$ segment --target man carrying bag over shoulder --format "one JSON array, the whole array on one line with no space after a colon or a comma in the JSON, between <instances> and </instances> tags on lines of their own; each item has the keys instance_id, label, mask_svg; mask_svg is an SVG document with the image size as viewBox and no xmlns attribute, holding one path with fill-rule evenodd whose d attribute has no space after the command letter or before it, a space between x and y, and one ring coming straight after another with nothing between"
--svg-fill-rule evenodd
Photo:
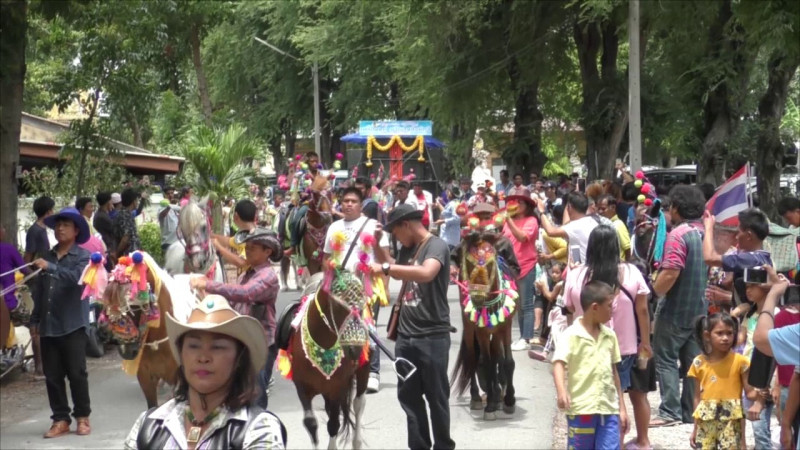
<instances>
[{"instance_id":1,"label":"man carrying bag over shoulder","mask_svg":"<svg viewBox=\"0 0 800 450\"><path fill-rule=\"evenodd\" d=\"M408 436L408 447L415 449L451 449L456 447L450 435L449 386L447 371L449 355L451 326L447 292L449 281L449 248L443 240L431 234L422 224L422 212L410 205L403 204L396 207L388 216L388 222L384 228L402 245L396 261L389 259L387 263L371 265L373 273L386 275L405 282L398 301L401 305L397 326L396 356L409 360L424 376L409 377L406 381L398 379L398 399L407 416ZM426 398L430 406L432 433L428 426L428 415L425 405Z\"/></svg>"}]
</instances>

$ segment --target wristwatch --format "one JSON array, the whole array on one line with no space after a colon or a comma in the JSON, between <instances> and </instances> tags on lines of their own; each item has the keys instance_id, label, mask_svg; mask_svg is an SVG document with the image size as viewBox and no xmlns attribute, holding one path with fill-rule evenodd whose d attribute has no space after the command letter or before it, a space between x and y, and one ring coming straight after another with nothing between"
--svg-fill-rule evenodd
<instances>
[{"instance_id":1,"label":"wristwatch","mask_svg":"<svg viewBox=\"0 0 800 450\"><path fill-rule=\"evenodd\" d=\"M388 262L384 262L381 267L382 267L383 274L387 276L389 275L390 265Z\"/></svg>"}]
</instances>

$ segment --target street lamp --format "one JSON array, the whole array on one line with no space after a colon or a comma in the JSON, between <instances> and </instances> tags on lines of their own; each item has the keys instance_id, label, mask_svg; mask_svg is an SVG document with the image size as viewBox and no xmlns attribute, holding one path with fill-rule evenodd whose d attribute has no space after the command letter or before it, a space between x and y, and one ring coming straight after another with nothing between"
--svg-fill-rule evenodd
<instances>
[{"instance_id":1,"label":"street lamp","mask_svg":"<svg viewBox=\"0 0 800 450\"><path fill-rule=\"evenodd\" d=\"M319 91L318 62L314 62L312 68L314 91L314 127L315 151L319 157L322 157L321 150L320 104ZM266 41L254 36L254 40L276 52L300 62L302 62L301 59L274 46Z\"/></svg>"}]
</instances>

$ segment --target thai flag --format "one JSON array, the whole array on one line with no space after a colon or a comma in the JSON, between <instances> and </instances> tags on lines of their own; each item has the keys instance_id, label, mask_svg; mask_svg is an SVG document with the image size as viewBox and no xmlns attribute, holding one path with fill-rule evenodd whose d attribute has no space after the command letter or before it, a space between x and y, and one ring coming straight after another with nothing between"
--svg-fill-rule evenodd
<instances>
[{"instance_id":1,"label":"thai flag","mask_svg":"<svg viewBox=\"0 0 800 450\"><path fill-rule=\"evenodd\" d=\"M709 200L706 205L706 209L710 211L716 218L716 222L722 225L732 227L738 227L739 223L738 218L738 213L748 208L749 204L747 193L747 187L749 176L749 163L746 164L716 190L715 194Z\"/></svg>"}]
</instances>

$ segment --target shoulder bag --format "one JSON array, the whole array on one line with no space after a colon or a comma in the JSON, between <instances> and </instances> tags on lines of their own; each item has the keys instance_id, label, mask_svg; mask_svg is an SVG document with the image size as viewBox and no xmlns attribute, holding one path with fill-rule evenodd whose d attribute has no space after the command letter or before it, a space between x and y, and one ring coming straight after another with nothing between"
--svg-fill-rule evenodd
<instances>
[{"instance_id":1,"label":"shoulder bag","mask_svg":"<svg viewBox=\"0 0 800 450\"><path fill-rule=\"evenodd\" d=\"M405 295L410 284L410 281L403 281L399 294L391 310L387 325L387 340L396 341L398 336L398 328L401 309ZM427 244L431 235L429 234L424 241L420 243L414 255L411 259L412 264L417 258L422 250Z\"/></svg>"}]
</instances>

